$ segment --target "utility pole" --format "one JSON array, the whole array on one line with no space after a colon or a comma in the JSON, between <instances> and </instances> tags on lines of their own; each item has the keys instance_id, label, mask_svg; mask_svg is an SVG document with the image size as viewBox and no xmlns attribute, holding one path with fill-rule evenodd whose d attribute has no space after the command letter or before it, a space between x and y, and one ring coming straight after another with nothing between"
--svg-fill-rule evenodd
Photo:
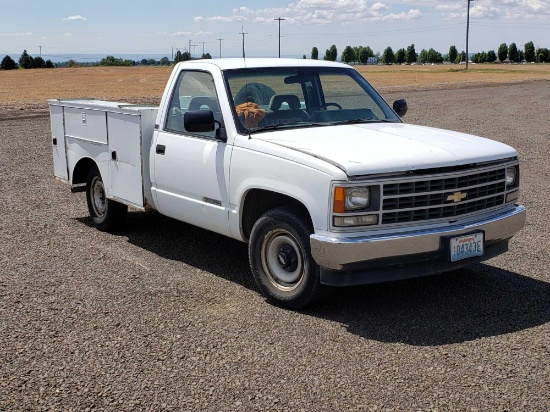
<instances>
[{"instance_id":1,"label":"utility pole","mask_svg":"<svg viewBox=\"0 0 550 412\"><path fill-rule=\"evenodd\" d=\"M244 28L242 25L242 30L240 34L242 35L242 48L243 60L245 57L245 38L244 36L249 33L245 33L244 31Z\"/></svg>"},{"instance_id":2,"label":"utility pole","mask_svg":"<svg viewBox=\"0 0 550 412\"><path fill-rule=\"evenodd\" d=\"M171 46L172 50L172 57L171 61L174 61L174 46Z\"/></svg>"},{"instance_id":3,"label":"utility pole","mask_svg":"<svg viewBox=\"0 0 550 412\"><path fill-rule=\"evenodd\" d=\"M220 38L216 40L219 40L220 44L219 49L219 56L221 59L222 55L222 40L224 39Z\"/></svg>"},{"instance_id":4,"label":"utility pole","mask_svg":"<svg viewBox=\"0 0 550 412\"><path fill-rule=\"evenodd\" d=\"M42 57L42 52L41 54L42 46L39 46L40 52L40 57Z\"/></svg>"},{"instance_id":5,"label":"utility pole","mask_svg":"<svg viewBox=\"0 0 550 412\"><path fill-rule=\"evenodd\" d=\"M475 0L467 0L467 20L466 39L466 70L468 69L469 53L469 30L470 10L470 3Z\"/></svg>"},{"instance_id":6,"label":"utility pole","mask_svg":"<svg viewBox=\"0 0 550 412\"><path fill-rule=\"evenodd\" d=\"M273 19L278 21L279 29L279 49L278 56L280 59L281 55L281 21L287 20L284 18L278 17L280 18L275 18Z\"/></svg>"},{"instance_id":7,"label":"utility pole","mask_svg":"<svg viewBox=\"0 0 550 412\"><path fill-rule=\"evenodd\" d=\"M191 45L192 41L190 38L189 42L189 46L188 50L190 55L190 57L192 57L191 54L191 49L192 43Z\"/></svg>"},{"instance_id":8,"label":"utility pole","mask_svg":"<svg viewBox=\"0 0 550 412\"><path fill-rule=\"evenodd\" d=\"M205 49L204 46L207 42L199 42L197 43L202 43L202 55L204 56Z\"/></svg>"}]
</instances>

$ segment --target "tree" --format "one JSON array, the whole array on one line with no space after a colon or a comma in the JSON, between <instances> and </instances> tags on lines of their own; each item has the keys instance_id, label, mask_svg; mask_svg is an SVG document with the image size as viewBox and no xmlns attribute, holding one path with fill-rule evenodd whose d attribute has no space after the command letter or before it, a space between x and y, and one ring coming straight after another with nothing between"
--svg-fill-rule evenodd
<instances>
[{"instance_id":1,"label":"tree","mask_svg":"<svg viewBox=\"0 0 550 412\"><path fill-rule=\"evenodd\" d=\"M416 62L417 58L417 57L414 44L411 44L411 45L407 47L406 54L406 62L409 64Z\"/></svg>"},{"instance_id":2,"label":"tree","mask_svg":"<svg viewBox=\"0 0 550 412\"><path fill-rule=\"evenodd\" d=\"M502 43L499 47L497 52L498 58L499 61L502 62L505 60L508 54L508 46L505 44L507 43Z\"/></svg>"},{"instance_id":3,"label":"tree","mask_svg":"<svg viewBox=\"0 0 550 412\"><path fill-rule=\"evenodd\" d=\"M46 67L46 63L42 57L38 56L39 57L34 58L34 68L44 68Z\"/></svg>"},{"instance_id":4,"label":"tree","mask_svg":"<svg viewBox=\"0 0 550 412\"><path fill-rule=\"evenodd\" d=\"M346 63L350 63L351 62L356 61L355 53L352 47L347 45L342 53L341 58L342 62Z\"/></svg>"},{"instance_id":5,"label":"tree","mask_svg":"<svg viewBox=\"0 0 550 412\"><path fill-rule=\"evenodd\" d=\"M497 59L497 58L496 54L494 50L491 50L487 52L487 61L491 63L495 62Z\"/></svg>"},{"instance_id":6,"label":"tree","mask_svg":"<svg viewBox=\"0 0 550 412\"><path fill-rule=\"evenodd\" d=\"M536 52L536 60L538 63L542 63L549 62L550 60L550 54L548 49L546 48L539 48Z\"/></svg>"},{"instance_id":7,"label":"tree","mask_svg":"<svg viewBox=\"0 0 550 412\"><path fill-rule=\"evenodd\" d=\"M419 63L424 64L428 62L428 54L427 50L423 49L422 49L420 53L419 52L418 61Z\"/></svg>"},{"instance_id":8,"label":"tree","mask_svg":"<svg viewBox=\"0 0 550 412\"><path fill-rule=\"evenodd\" d=\"M140 62L140 64L145 66L146 65L148 64L147 59L143 58Z\"/></svg>"},{"instance_id":9,"label":"tree","mask_svg":"<svg viewBox=\"0 0 550 412\"><path fill-rule=\"evenodd\" d=\"M303 59L307 59L307 57L304 53L303 55Z\"/></svg>"},{"instance_id":10,"label":"tree","mask_svg":"<svg viewBox=\"0 0 550 412\"><path fill-rule=\"evenodd\" d=\"M458 51L456 47L457 46L452 45L449 49L448 59L451 63L455 63L458 56Z\"/></svg>"},{"instance_id":11,"label":"tree","mask_svg":"<svg viewBox=\"0 0 550 412\"><path fill-rule=\"evenodd\" d=\"M402 49L398 49L397 53L395 55L395 60L397 64L401 64L405 62L406 60L406 53L404 48L400 48Z\"/></svg>"},{"instance_id":12,"label":"tree","mask_svg":"<svg viewBox=\"0 0 550 412\"><path fill-rule=\"evenodd\" d=\"M337 59L337 49L335 45L332 45L328 50L327 48L325 55L323 59L329 61L336 61Z\"/></svg>"},{"instance_id":13,"label":"tree","mask_svg":"<svg viewBox=\"0 0 550 412\"><path fill-rule=\"evenodd\" d=\"M77 67L79 66L77 62L73 59L70 59L67 63L68 67L72 68Z\"/></svg>"},{"instance_id":14,"label":"tree","mask_svg":"<svg viewBox=\"0 0 550 412\"><path fill-rule=\"evenodd\" d=\"M528 62L534 62L535 60L535 50L534 43L532 41L525 43L524 48L525 60Z\"/></svg>"},{"instance_id":15,"label":"tree","mask_svg":"<svg viewBox=\"0 0 550 412\"><path fill-rule=\"evenodd\" d=\"M55 68L55 66L51 60L49 59L48 59L45 64L45 68Z\"/></svg>"},{"instance_id":16,"label":"tree","mask_svg":"<svg viewBox=\"0 0 550 412\"><path fill-rule=\"evenodd\" d=\"M355 57L355 60L361 63L362 64L366 64L369 62L369 58L374 57L374 54L372 50L369 46L363 47L365 46L358 46L353 48Z\"/></svg>"},{"instance_id":17,"label":"tree","mask_svg":"<svg viewBox=\"0 0 550 412\"><path fill-rule=\"evenodd\" d=\"M391 47L387 47L384 51L381 58L381 61L386 64L390 64L395 63L395 56L393 51Z\"/></svg>"},{"instance_id":18,"label":"tree","mask_svg":"<svg viewBox=\"0 0 550 412\"><path fill-rule=\"evenodd\" d=\"M182 56L182 55L181 51L178 50L175 55L174 58L174 63L177 63L183 61Z\"/></svg>"},{"instance_id":19,"label":"tree","mask_svg":"<svg viewBox=\"0 0 550 412\"><path fill-rule=\"evenodd\" d=\"M148 65L155 66L157 65L157 61L156 60L151 58L152 59L148 59L147 62Z\"/></svg>"},{"instance_id":20,"label":"tree","mask_svg":"<svg viewBox=\"0 0 550 412\"><path fill-rule=\"evenodd\" d=\"M187 52L182 53L181 58L183 59L180 61L187 61L191 60L191 55L189 51L185 51Z\"/></svg>"},{"instance_id":21,"label":"tree","mask_svg":"<svg viewBox=\"0 0 550 412\"><path fill-rule=\"evenodd\" d=\"M18 66L16 62L8 55L6 55L0 64L0 69L5 70L13 70L18 68Z\"/></svg>"},{"instance_id":22,"label":"tree","mask_svg":"<svg viewBox=\"0 0 550 412\"><path fill-rule=\"evenodd\" d=\"M212 56L208 53L204 53L206 54L202 54L201 59L212 59Z\"/></svg>"},{"instance_id":23,"label":"tree","mask_svg":"<svg viewBox=\"0 0 550 412\"><path fill-rule=\"evenodd\" d=\"M311 55L311 59L316 60L318 60L318 56L319 54L318 49L317 47L313 47L312 50Z\"/></svg>"},{"instance_id":24,"label":"tree","mask_svg":"<svg viewBox=\"0 0 550 412\"><path fill-rule=\"evenodd\" d=\"M443 58L441 54L433 49L434 48L430 48L427 53L427 62L430 63L441 63L443 62Z\"/></svg>"},{"instance_id":25,"label":"tree","mask_svg":"<svg viewBox=\"0 0 550 412\"><path fill-rule=\"evenodd\" d=\"M170 59L169 61L168 57L164 57L160 59L160 64L163 65L169 65L170 63Z\"/></svg>"},{"instance_id":26,"label":"tree","mask_svg":"<svg viewBox=\"0 0 550 412\"><path fill-rule=\"evenodd\" d=\"M517 47L515 43L511 43L508 49L508 59L512 62L516 61L518 58L518 51Z\"/></svg>"},{"instance_id":27,"label":"tree","mask_svg":"<svg viewBox=\"0 0 550 412\"><path fill-rule=\"evenodd\" d=\"M26 69L30 69L34 67L34 62L32 58L27 52L25 49L19 59L19 64L22 68Z\"/></svg>"}]
</instances>

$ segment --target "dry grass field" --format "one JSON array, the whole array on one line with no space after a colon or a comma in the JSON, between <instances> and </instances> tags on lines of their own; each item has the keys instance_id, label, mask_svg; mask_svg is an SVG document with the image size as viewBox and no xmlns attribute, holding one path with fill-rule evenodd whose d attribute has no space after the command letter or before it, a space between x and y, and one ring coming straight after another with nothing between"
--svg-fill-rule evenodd
<instances>
[{"instance_id":1,"label":"dry grass field","mask_svg":"<svg viewBox=\"0 0 550 412\"><path fill-rule=\"evenodd\" d=\"M48 70L30 70L0 71L0 118L31 116L45 113L47 109L47 100L53 98L89 98L158 104L172 67L82 67ZM506 84L538 80L550 80L550 64L532 65L473 65L466 71L463 66L355 66L380 92L390 92L404 90L454 89L491 84Z\"/></svg>"}]
</instances>

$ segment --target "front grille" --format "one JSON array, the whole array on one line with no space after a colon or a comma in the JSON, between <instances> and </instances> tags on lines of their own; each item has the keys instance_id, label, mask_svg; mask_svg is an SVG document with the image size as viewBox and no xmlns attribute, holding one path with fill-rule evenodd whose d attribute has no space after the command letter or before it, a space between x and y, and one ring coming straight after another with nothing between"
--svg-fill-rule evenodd
<instances>
[{"instance_id":1,"label":"front grille","mask_svg":"<svg viewBox=\"0 0 550 412\"><path fill-rule=\"evenodd\" d=\"M382 187L382 224L395 224L449 218L480 211L503 204L505 199L505 168L498 169L455 176L436 177L415 181L385 183Z\"/></svg>"}]
</instances>

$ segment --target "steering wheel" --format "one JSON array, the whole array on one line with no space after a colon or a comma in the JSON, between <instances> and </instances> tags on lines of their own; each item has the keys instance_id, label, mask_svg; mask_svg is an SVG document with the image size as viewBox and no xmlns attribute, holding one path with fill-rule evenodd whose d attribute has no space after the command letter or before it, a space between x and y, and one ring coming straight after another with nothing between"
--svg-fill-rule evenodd
<instances>
[{"instance_id":1,"label":"steering wheel","mask_svg":"<svg viewBox=\"0 0 550 412\"><path fill-rule=\"evenodd\" d=\"M341 110L343 109L341 105L337 103L330 102L326 102L325 104L321 106L321 108L326 110L328 106L333 106Z\"/></svg>"}]
</instances>

